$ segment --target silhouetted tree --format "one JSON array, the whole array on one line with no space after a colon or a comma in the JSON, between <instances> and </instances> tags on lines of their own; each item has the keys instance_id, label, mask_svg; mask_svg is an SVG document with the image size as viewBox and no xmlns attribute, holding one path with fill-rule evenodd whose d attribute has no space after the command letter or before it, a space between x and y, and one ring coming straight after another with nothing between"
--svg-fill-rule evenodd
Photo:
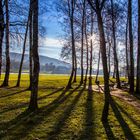
<instances>
[{"instance_id":1,"label":"silhouetted tree","mask_svg":"<svg viewBox=\"0 0 140 140\"><path fill-rule=\"evenodd\" d=\"M38 47L38 0L32 0L31 3L32 10L33 22L33 46L32 50L33 54L33 73L32 82L31 95L29 107L29 110L33 111L37 109L38 107L37 99L38 95L38 88L39 74L40 66L39 62Z\"/></svg>"},{"instance_id":2,"label":"silhouetted tree","mask_svg":"<svg viewBox=\"0 0 140 140\"><path fill-rule=\"evenodd\" d=\"M105 122L107 121L109 109L110 92L109 85L109 78L108 67L107 62L106 49L106 45L105 36L103 23L102 14L101 15L103 7L106 1L106 0L99 1L99 0L94 1L94 4L92 0L88 0L89 3L92 8L96 13L97 15L98 27L100 39L100 46L102 58L103 67L104 77L104 86L105 102L104 107L102 115L102 121Z\"/></svg>"},{"instance_id":3,"label":"silhouetted tree","mask_svg":"<svg viewBox=\"0 0 140 140\"><path fill-rule=\"evenodd\" d=\"M0 76L1 78L2 64L2 45L3 47L2 43L3 44L4 30L4 16L3 5L3 1L1 0L0 3Z\"/></svg>"},{"instance_id":4,"label":"silhouetted tree","mask_svg":"<svg viewBox=\"0 0 140 140\"><path fill-rule=\"evenodd\" d=\"M133 93L134 91L134 60L133 51L134 53L133 48L133 38L132 23L132 0L128 0L128 18L129 32L129 38L130 52L130 81L129 79L130 83L130 93Z\"/></svg>"},{"instance_id":5,"label":"silhouetted tree","mask_svg":"<svg viewBox=\"0 0 140 140\"><path fill-rule=\"evenodd\" d=\"M140 0L138 0L138 46L137 59L137 75L136 88L136 93L140 94Z\"/></svg>"},{"instance_id":6,"label":"silhouetted tree","mask_svg":"<svg viewBox=\"0 0 140 140\"><path fill-rule=\"evenodd\" d=\"M9 3L8 2L10 1L6 0L5 1L5 5L6 9L5 7L6 11L6 52L5 50L6 58L6 68L5 77L2 85L3 87L8 86L9 82L10 67L10 63L9 48Z\"/></svg>"}]
</instances>

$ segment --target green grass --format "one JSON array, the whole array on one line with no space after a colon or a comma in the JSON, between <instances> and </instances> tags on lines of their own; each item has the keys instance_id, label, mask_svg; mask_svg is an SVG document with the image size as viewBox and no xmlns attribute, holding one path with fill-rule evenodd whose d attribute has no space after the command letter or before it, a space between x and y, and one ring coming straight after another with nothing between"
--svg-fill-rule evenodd
<instances>
[{"instance_id":1,"label":"green grass","mask_svg":"<svg viewBox=\"0 0 140 140\"><path fill-rule=\"evenodd\" d=\"M67 91L62 87L66 86L69 76L53 75L41 75L39 85L39 110L34 113L30 113L25 110L29 107L28 106L30 95L30 91L26 90L29 84L29 79L28 75L22 75L21 86L20 88L13 88L16 84L17 75L10 75L10 86L6 88L1 88L0 91L0 140L39 140L37 139L46 140L98 140L115 139L124 140L129 139L131 140L140 139L140 112L130 105L121 100L117 98L113 98L110 108L109 116L109 120L107 124L102 124L101 119L102 112L104 103L104 98L103 94L96 93L90 92L82 87L78 87L78 83L75 84L71 90ZM101 77L99 81L103 81ZM78 81L80 79L78 76ZM0 83L2 83L1 79ZM94 78L93 81L94 84Z\"/></svg>"}]
</instances>

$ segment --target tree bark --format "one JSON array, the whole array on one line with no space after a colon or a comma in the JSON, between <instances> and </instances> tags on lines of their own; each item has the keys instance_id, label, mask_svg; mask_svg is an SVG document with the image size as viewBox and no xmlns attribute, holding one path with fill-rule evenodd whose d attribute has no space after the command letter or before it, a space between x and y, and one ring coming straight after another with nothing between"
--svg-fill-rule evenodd
<instances>
[{"instance_id":1,"label":"tree bark","mask_svg":"<svg viewBox=\"0 0 140 140\"><path fill-rule=\"evenodd\" d=\"M33 56L32 52L33 44L33 37L32 33L33 35L32 30L32 23L33 25L32 16L32 9L30 9L31 11L30 21L29 24L30 22L29 27L29 38L30 36L29 41L29 47L30 45L29 54L29 62L30 60L29 65L29 75L30 81L29 90L33 89L32 88L32 81L33 71L33 67L32 69L33 65L32 67L33 63L33 59L32 61Z\"/></svg>"},{"instance_id":2,"label":"tree bark","mask_svg":"<svg viewBox=\"0 0 140 140\"><path fill-rule=\"evenodd\" d=\"M87 23L85 21L85 33L86 47L86 63L87 65L85 79L85 83L87 81L87 77L89 69L89 46L87 32Z\"/></svg>"},{"instance_id":3,"label":"tree bark","mask_svg":"<svg viewBox=\"0 0 140 140\"><path fill-rule=\"evenodd\" d=\"M9 82L10 67L10 63L9 48L9 7L8 0L5 0L6 14L6 49L5 53L6 57L6 68L5 77L3 82L2 87L4 87L8 86Z\"/></svg>"},{"instance_id":4,"label":"tree bark","mask_svg":"<svg viewBox=\"0 0 140 140\"><path fill-rule=\"evenodd\" d=\"M38 98L38 88L39 74L40 66L39 62L38 47L38 0L33 0L33 49L32 47L33 55L33 61L34 65L33 70L32 85L31 95L29 107L29 110L34 111L37 109L38 109L37 96Z\"/></svg>"},{"instance_id":5,"label":"tree bark","mask_svg":"<svg viewBox=\"0 0 140 140\"><path fill-rule=\"evenodd\" d=\"M0 77L1 79L2 65L2 45L3 47L2 43L3 44L4 30L4 15L3 11L2 0L0 2Z\"/></svg>"},{"instance_id":6,"label":"tree bark","mask_svg":"<svg viewBox=\"0 0 140 140\"><path fill-rule=\"evenodd\" d=\"M93 56L93 42L91 38L90 43L90 67L89 74L89 78L92 79L92 70ZM92 38L93 35L93 9L91 9L91 21L90 34Z\"/></svg>"},{"instance_id":7,"label":"tree bark","mask_svg":"<svg viewBox=\"0 0 140 140\"><path fill-rule=\"evenodd\" d=\"M129 37L130 51L130 93L132 94L134 91L134 63L133 48L133 40L132 25L132 0L128 0L128 16L129 30Z\"/></svg>"},{"instance_id":8,"label":"tree bark","mask_svg":"<svg viewBox=\"0 0 140 140\"><path fill-rule=\"evenodd\" d=\"M81 33L81 79L80 84L83 84L84 71L83 66L83 54L84 40L84 28L85 24L84 26L85 22L85 0L84 0L82 6L83 4L83 11L82 16L82 20Z\"/></svg>"},{"instance_id":9,"label":"tree bark","mask_svg":"<svg viewBox=\"0 0 140 140\"><path fill-rule=\"evenodd\" d=\"M75 56L75 44L74 29L74 12L75 4L75 0L71 0L71 7L69 2L68 5L69 3L69 14L70 22L71 34L72 48L72 69L70 77L68 83L66 87L68 89L72 87L72 82L74 74L75 66L74 68Z\"/></svg>"},{"instance_id":10,"label":"tree bark","mask_svg":"<svg viewBox=\"0 0 140 140\"><path fill-rule=\"evenodd\" d=\"M137 61L137 74L136 87L136 93L139 94L140 94L140 0L138 0L138 48Z\"/></svg>"},{"instance_id":11,"label":"tree bark","mask_svg":"<svg viewBox=\"0 0 140 140\"><path fill-rule=\"evenodd\" d=\"M99 48L99 52L98 57L99 55L98 61L97 72L95 82L99 81L98 80L99 71L100 63L100 50Z\"/></svg>"},{"instance_id":12,"label":"tree bark","mask_svg":"<svg viewBox=\"0 0 140 140\"><path fill-rule=\"evenodd\" d=\"M121 88L120 82L119 69L118 59L117 55L117 51L116 46L117 48L116 43L116 30L114 18L114 7L113 0L111 0L111 4L112 16L112 27L113 39L113 43L114 47L113 48L114 56L114 60L115 64L114 62L115 65L114 65L116 72L116 77L117 87L120 88Z\"/></svg>"},{"instance_id":13,"label":"tree bark","mask_svg":"<svg viewBox=\"0 0 140 140\"><path fill-rule=\"evenodd\" d=\"M101 52L102 58L103 67L104 77L104 87L105 101L102 117L102 121L105 122L107 121L109 109L109 99L110 95L109 82L109 76L107 62L106 49L106 45L104 31L102 18L100 9L99 8L98 3L96 4L97 12L98 28L99 29L100 41Z\"/></svg>"},{"instance_id":14,"label":"tree bark","mask_svg":"<svg viewBox=\"0 0 140 140\"><path fill-rule=\"evenodd\" d=\"M129 83L130 79L130 74L129 70L130 72L129 63L128 50L128 15L127 17L126 29L125 36L125 46L126 60L126 71L128 79L128 83L130 84L130 81Z\"/></svg>"},{"instance_id":15,"label":"tree bark","mask_svg":"<svg viewBox=\"0 0 140 140\"><path fill-rule=\"evenodd\" d=\"M23 46L23 50L21 60L19 69L18 78L16 86L17 87L21 86L20 85L21 75L22 69L24 58L26 48L26 44L28 32L29 23L30 21L29 22L30 16L30 11L29 9L29 14L27 23L26 28L24 40Z\"/></svg>"}]
</instances>

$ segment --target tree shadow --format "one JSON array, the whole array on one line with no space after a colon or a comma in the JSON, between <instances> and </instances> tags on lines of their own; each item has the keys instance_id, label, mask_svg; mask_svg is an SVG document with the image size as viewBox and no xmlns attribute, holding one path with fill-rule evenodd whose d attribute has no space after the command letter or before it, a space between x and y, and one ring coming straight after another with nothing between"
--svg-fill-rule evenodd
<instances>
[{"instance_id":1,"label":"tree shadow","mask_svg":"<svg viewBox=\"0 0 140 140\"><path fill-rule=\"evenodd\" d=\"M1 114L5 113L9 111L15 110L20 108L27 107L29 103L27 102L25 103L21 103L17 105L16 103L16 105L9 108L5 109L2 111L0 113ZM65 88L61 88L57 90L56 90L49 94L42 96L38 98L38 101L42 100L54 94L55 94L64 89Z\"/></svg>"},{"instance_id":2,"label":"tree shadow","mask_svg":"<svg viewBox=\"0 0 140 140\"><path fill-rule=\"evenodd\" d=\"M120 124L126 138L126 139L131 140L136 140L136 139L133 133L129 127L129 126L125 121L122 115L118 109L118 108L115 101L114 101L112 97L110 97L110 104L115 115L115 116Z\"/></svg>"},{"instance_id":3,"label":"tree shadow","mask_svg":"<svg viewBox=\"0 0 140 140\"><path fill-rule=\"evenodd\" d=\"M2 96L0 96L0 99L3 98L15 95L26 91L28 90L26 89L19 91L9 94Z\"/></svg>"},{"instance_id":4,"label":"tree shadow","mask_svg":"<svg viewBox=\"0 0 140 140\"><path fill-rule=\"evenodd\" d=\"M106 134L108 138L108 140L115 140L116 139L113 133L113 131L112 131L108 121L107 122L103 122L103 124Z\"/></svg>"},{"instance_id":5,"label":"tree shadow","mask_svg":"<svg viewBox=\"0 0 140 140\"><path fill-rule=\"evenodd\" d=\"M15 129L17 134L17 135L12 137L12 139L20 139L22 134L22 138L26 137L30 132L30 130L33 130L37 125L41 124L42 121L48 116L56 109L66 100L71 96L71 94L79 88L79 86L77 87L71 91L69 91L69 93L65 95L65 94L68 90L66 89L54 100L49 104L48 105L41 108L37 111L33 113L32 112L30 116L27 114L26 116L26 111L17 116L14 120L12 120L9 122L3 124L1 124L6 126L4 130L2 131L5 132L2 136L0 133L0 138L2 138L8 134L12 132L13 128L15 132ZM13 127L12 128L12 129L8 129L12 127L11 126L15 126ZM19 122L18 121L18 120L24 120ZM22 127L19 126L21 125Z\"/></svg>"},{"instance_id":6,"label":"tree shadow","mask_svg":"<svg viewBox=\"0 0 140 140\"><path fill-rule=\"evenodd\" d=\"M94 124L94 115L93 111L94 113L93 106L93 97L92 82L92 78L89 78L88 93L85 106L86 110L85 123L85 127L82 133L79 138L79 140L84 140L82 139L86 140L85 139L89 140L93 140L94 137L95 139Z\"/></svg>"},{"instance_id":7,"label":"tree shadow","mask_svg":"<svg viewBox=\"0 0 140 140\"><path fill-rule=\"evenodd\" d=\"M75 97L74 99L69 106L65 109L63 113L59 118L57 122L56 122L54 127L52 131L50 132L48 137L46 138L49 140L56 139L57 137L61 132L63 127L70 116L73 110L75 109L76 105L80 99L81 96L86 87L86 85L84 85L84 86ZM81 87L81 84L80 85Z\"/></svg>"},{"instance_id":8,"label":"tree shadow","mask_svg":"<svg viewBox=\"0 0 140 140\"><path fill-rule=\"evenodd\" d=\"M139 123L135 120L134 119L129 113L128 115L128 112L123 109L118 103L116 103L117 107L121 110L119 111L123 112L133 123L134 124L139 128L140 128L140 123Z\"/></svg>"}]
</instances>

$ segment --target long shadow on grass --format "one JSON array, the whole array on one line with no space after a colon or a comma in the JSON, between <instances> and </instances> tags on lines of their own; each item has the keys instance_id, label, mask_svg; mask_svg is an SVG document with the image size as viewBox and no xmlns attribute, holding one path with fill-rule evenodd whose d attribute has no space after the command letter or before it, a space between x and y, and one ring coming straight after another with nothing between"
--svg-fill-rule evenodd
<instances>
[{"instance_id":1,"label":"long shadow on grass","mask_svg":"<svg viewBox=\"0 0 140 140\"><path fill-rule=\"evenodd\" d=\"M9 111L15 110L20 108L27 107L29 103L27 102L25 103L21 103L17 105L16 103L16 105L9 108L5 109L2 111L0 113L1 114L5 113ZM42 96L38 98L38 101L42 100L54 94L55 94L60 91L64 89L65 88L61 88L57 90L56 90L49 94Z\"/></svg>"},{"instance_id":2,"label":"long shadow on grass","mask_svg":"<svg viewBox=\"0 0 140 140\"><path fill-rule=\"evenodd\" d=\"M71 96L71 94L79 88L79 86L77 87L73 90L69 92L69 93L65 95L65 93L69 90L64 90L55 100L46 106L45 106L41 108L36 112L31 114L30 116L28 114L26 115L22 115L25 114L24 112L18 116L13 120L12 120L6 124L3 125L5 125L7 129L6 129L8 133L12 132L12 130L16 131L16 136L13 136L12 139L20 139L21 137L23 138L27 136L30 132L32 130L38 125L41 124L41 123L44 119L45 118L48 116L56 109L66 100ZM7 135L5 133L2 135L0 135L1 138ZM22 120L20 123L18 123L19 117L21 121ZM21 125L22 127L19 126ZM30 117L26 117L28 116ZM5 130L3 131L5 132ZM8 129L9 128L11 129Z\"/></svg>"},{"instance_id":3,"label":"long shadow on grass","mask_svg":"<svg viewBox=\"0 0 140 140\"><path fill-rule=\"evenodd\" d=\"M114 101L112 97L110 97L110 104L117 119L121 126L125 136L127 140L136 140L136 139L133 133L129 127L129 125L124 121L126 120L124 120L122 115L118 109L118 108L115 101Z\"/></svg>"},{"instance_id":4,"label":"long shadow on grass","mask_svg":"<svg viewBox=\"0 0 140 140\"><path fill-rule=\"evenodd\" d=\"M115 140L116 139L112 131L108 121L106 122L104 122L103 125L105 129L106 134L108 138L108 140Z\"/></svg>"},{"instance_id":5,"label":"long shadow on grass","mask_svg":"<svg viewBox=\"0 0 140 140\"><path fill-rule=\"evenodd\" d=\"M123 109L117 102L116 104L117 106L120 110L122 112L131 120L133 124L135 124L139 129L140 127L140 123L139 123L130 115L132 114L128 114L127 110L126 112L125 109Z\"/></svg>"},{"instance_id":6,"label":"long shadow on grass","mask_svg":"<svg viewBox=\"0 0 140 140\"><path fill-rule=\"evenodd\" d=\"M92 78L89 78L88 93L85 106L86 110L85 125L85 127L82 133L79 138L79 140L86 140L84 139L88 140L92 140L95 139L94 126L94 115L93 111L94 113L93 106L93 97L92 82Z\"/></svg>"},{"instance_id":7,"label":"long shadow on grass","mask_svg":"<svg viewBox=\"0 0 140 140\"><path fill-rule=\"evenodd\" d=\"M26 89L19 91L9 94L2 96L0 96L0 100L2 98L4 98L15 95L21 93L25 92L26 91L28 90Z\"/></svg>"},{"instance_id":8,"label":"long shadow on grass","mask_svg":"<svg viewBox=\"0 0 140 140\"><path fill-rule=\"evenodd\" d=\"M62 129L66 122L69 118L73 110L75 109L76 105L80 99L81 96L86 87L86 85L84 85L84 86L75 97L73 101L71 103L64 111L61 116L60 116L55 124L54 128L53 129L49 134L49 136L47 136L47 138L48 140L57 139L57 136L61 133Z\"/></svg>"}]
</instances>

